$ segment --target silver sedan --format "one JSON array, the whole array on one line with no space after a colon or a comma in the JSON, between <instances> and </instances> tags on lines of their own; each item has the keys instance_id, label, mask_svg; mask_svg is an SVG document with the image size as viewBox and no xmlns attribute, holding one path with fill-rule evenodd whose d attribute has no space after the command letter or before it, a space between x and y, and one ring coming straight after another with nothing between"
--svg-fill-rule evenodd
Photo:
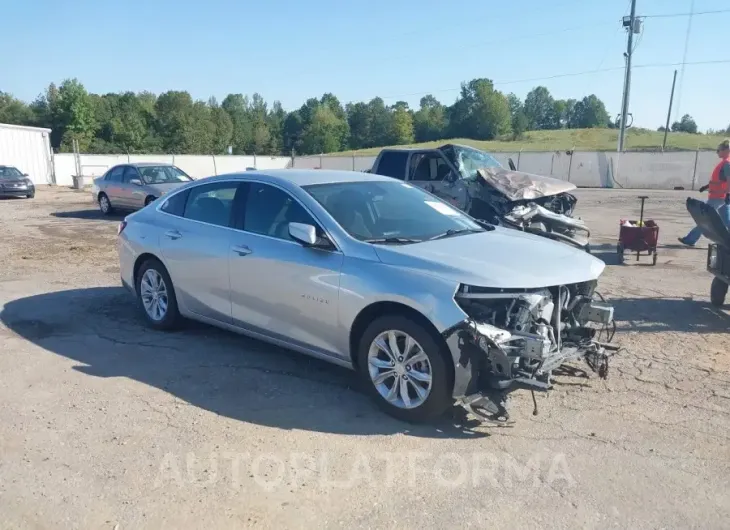
<instances>
[{"instance_id":1,"label":"silver sedan","mask_svg":"<svg viewBox=\"0 0 730 530\"><path fill-rule=\"evenodd\" d=\"M161 196L193 180L190 176L174 165L157 163L131 163L113 166L101 177L94 179L92 191L93 196L103 214L108 215L117 210L136 210L146 206Z\"/></svg>"},{"instance_id":2,"label":"silver sedan","mask_svg":"<svg viewBox=\"0 0 730 530\"><path fill-rule=\"evenodd\" d=\"M603 361L605 354L588 322L611 323L613 309L591 299L604 263L581 251L550 240L478 222L420 188L386 177L355 172L290 169L248 172L207 178L182 186L152 205L129 216L120 224L118 244L122 283L135 295L148 325L164 331L178 326L184 317L222 327L357 370L376 401L390 414L408 421L429 420L441 414L456 401L471 407L477 401L494 416L505 417L503 394L512 388L547 389L552 368L567 360L591 354Z\"/></svg>"}]
</instances>

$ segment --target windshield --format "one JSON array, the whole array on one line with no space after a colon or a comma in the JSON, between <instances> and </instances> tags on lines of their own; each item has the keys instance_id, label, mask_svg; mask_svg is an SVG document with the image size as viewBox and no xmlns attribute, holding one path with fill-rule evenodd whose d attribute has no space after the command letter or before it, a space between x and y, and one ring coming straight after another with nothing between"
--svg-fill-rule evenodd
<instances>
[{"instance_id":1,"label":"windshield","mask_svg":"<svg viewBox=\"0 0 730 530\"><path fill-rule=\"evenodd\" d=\"M0 169L0 179L6 179L23 177L22 173L14 167L2 166Z\"/></svg>"},{"instance_id":2,"label":"windshield","mask_svg":"<svg viewBox=\"0 0 730 530\"><path fill-rule=\"evenodd\" d=\"M487 153L473 148L461 146L453 146L449 145L442 149L447 158L456 166L462 178L476 178L478 169L483 168L502 168L502 165L491 155Z\"/></svg>"},{"instance_id":3,"label":"windshield","mask_svg":"<svg viewBox=\"0 0 730 530\"><path fill-rule=\"evenodd\" d=\"M469 217L444 202L421 189L402 182L362 181L304 186L305 190L326 209L344 230L359 240L388 243L406 243L426 240L436 237L471 231L485 230Z\"/></svg>"},{"instance_id":4,"label":"windshield","mask_svg":"<svg viewBox=\"0 0 730 530\"><path fill-rule=\"evenodd\" d=\"M137 168L145 184L155 184L178 183L192 181L192 178L175 166L142 166Z\"/></svg>"}]
</instances>

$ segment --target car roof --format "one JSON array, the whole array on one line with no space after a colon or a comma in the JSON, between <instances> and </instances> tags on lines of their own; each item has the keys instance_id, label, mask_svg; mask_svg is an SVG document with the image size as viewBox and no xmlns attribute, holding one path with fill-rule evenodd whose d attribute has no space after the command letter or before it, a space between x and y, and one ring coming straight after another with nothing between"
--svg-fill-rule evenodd
<instances>
[{"instance_id":1,"label":"car roof","mask_svg":"<svg viewBox=\"0 0 730 530\"><path fill-rule=\"evenodd\" d=\"M394 178L367 173L345 170L287 169L273 169L269 170L252 170L221 175L214 177L210 177L205 181L224 180L233 178L248 179L254 177L281 183L289 183L299 187L321 184L330 184L352 182L375 181L392 182Z\"/></svg>"},{"instance_id":2,"label":"car roof","mask_svg":"<svg viewBox=\"0 0 730 530\"><path fill-rule=\"evenodd\" d=\"M128 165L134 167L139 167L162 166L173 166L173 164L164 162L133 162L135 163L119 164L120 165Z\"/></svg>"}]
</instances>

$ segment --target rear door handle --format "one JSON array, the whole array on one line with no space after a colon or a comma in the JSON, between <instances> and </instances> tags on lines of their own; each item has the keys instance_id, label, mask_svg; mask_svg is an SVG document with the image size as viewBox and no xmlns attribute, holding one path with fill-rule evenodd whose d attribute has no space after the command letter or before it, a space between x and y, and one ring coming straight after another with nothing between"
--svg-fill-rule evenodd
<instances>
[{"instance_id":1,"label":"rear door handle","mask_svg":"<svg viewBox=\"0 0 730 530\"><path fill-rule=\"evenodd\" d=\"M175 230L170 230L172 231L167 231L164 235L168 238L174 240L176 240L182 237L182 235L179 231Z\"/></svg>"},{"instance_id":2,"label":"rear door handle","mask_svg":"<svg viewBox=\"0 0 730 530\"><path fill-rule=\"evenodd\" d=\"M252 253L252 251L248 246L242 245L234 245L231 250L240 256L246 256Z\"/></svg>"}]
</instances>

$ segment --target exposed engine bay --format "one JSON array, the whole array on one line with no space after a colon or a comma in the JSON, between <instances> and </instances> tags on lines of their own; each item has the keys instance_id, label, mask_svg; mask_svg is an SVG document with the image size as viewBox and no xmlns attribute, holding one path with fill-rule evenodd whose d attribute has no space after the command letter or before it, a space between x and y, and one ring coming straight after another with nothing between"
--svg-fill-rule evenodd
<instances>
[{"instance_id":1,"label":"exposed engine bay","mask_svg":"<svg viewBox=\"0 0 730 530\"><path fill-rule=\"evenodd\" d=\"M461 330L459 339L463 362L470 364L471 388L465 390L464 404L471 412L491 421L500 422L507 421L506 394L509 389L524 388L533 391L546 391L550 389L552 372L568 361L584 358L591 369L604 378L608 376L608 360L619 348L611 343L616 327L613 316L613 306L596 299L595 287L596 281L531 290L521 289L495 289L461 286L455 296L456 301L469 318L467 326Z\"/></svg>"},{"instance_id":2,"label":"exposed engine bay","mask_svg":"<svg viewBox=\"0 0 730 530\"><path fill-rule=\"evenodd\" d=\"M466 146L446 145L438 148L457 169L462 178L453 185L465 187L464 193L451 194L464 197L464 204L459 206L473 216L494 224L499 224L564 242L589 251L590 231L583 221L574 217L577 198L569 192L577 188L570 182L504 168L490 155Z\"/></svg>"}]
</instances>

